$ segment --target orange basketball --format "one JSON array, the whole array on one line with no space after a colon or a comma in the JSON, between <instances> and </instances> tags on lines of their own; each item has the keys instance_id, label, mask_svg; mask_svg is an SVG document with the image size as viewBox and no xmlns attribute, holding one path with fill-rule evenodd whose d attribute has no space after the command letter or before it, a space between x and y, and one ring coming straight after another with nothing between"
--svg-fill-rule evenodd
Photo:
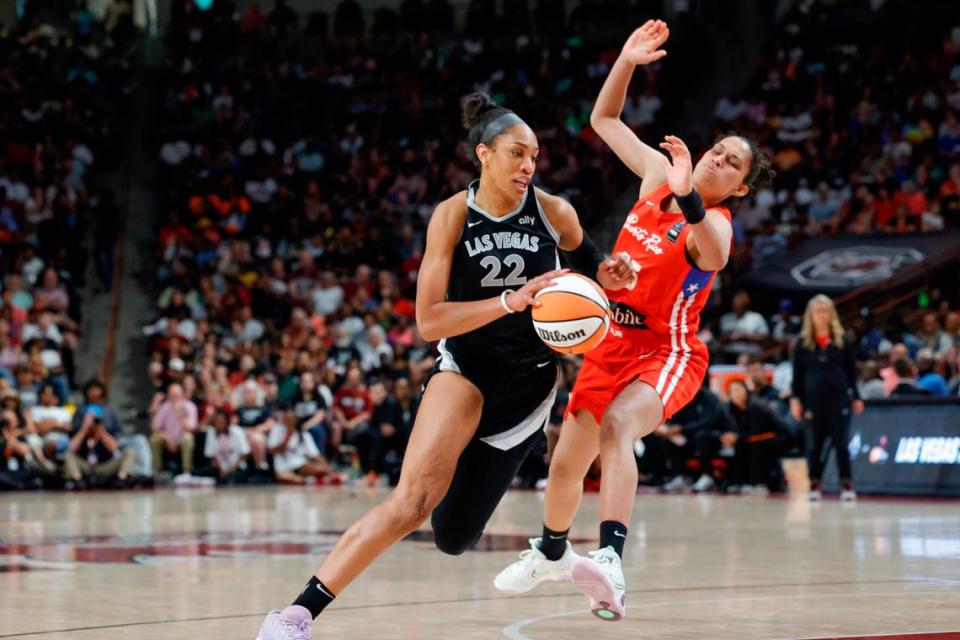
<instances>
[{"instance_id":1,"label":"orange basketball","mask_svg":"<svg viewBox=\"0 0 960 640\"><path fill-rule=\"evenodd\" d=\"M534 298L542 304L532 309L533 324L540 338L551 348L558 352L582 354L596 347L606 335L610 322L610 312L608 299L601 288L591 280L578 274L566 274L556 278L553 285L539 291Z\"/></svg>"}]
</instances>

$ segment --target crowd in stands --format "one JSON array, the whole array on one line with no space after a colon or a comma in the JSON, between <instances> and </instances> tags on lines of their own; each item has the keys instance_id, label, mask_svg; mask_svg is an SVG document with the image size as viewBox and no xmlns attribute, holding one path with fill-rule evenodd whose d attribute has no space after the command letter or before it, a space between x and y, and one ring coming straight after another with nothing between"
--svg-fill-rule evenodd
<instances>
[{"instance_id":1,"label":"crowd in stands","mask_svg":"<svg viewBox=\"0 0 960 640\"><path fill-rule=\"evenodd\" d=\"M113 121L128 82L127 47L130 23L116 20L107 30L86 11L79 11L69 27L56 26L38 19L25 19L20 29L0 32L0 336L0 487L30 486L66 478L78 481L100 463L112 458L112 450L118 448L119 422L103 430L80 430L90 438L77 437L83 418L76 410L79 402L74 356L80 335L82 303L78 295L88 260L97 259L101 287L109 288L113 271L111 242L116 226L116 206L110 194L101 189L96 179L97 171L116 161ZM92 256L78 240L91 227L96 241ZM129 464L132 447L122 460Z\"/></svg>"},{"instance_id":2,"label":"crowd in stands","mask_svg":"<svg viewBox=\"0 0 960 640\"><path fill-rule=\"evenodd\" d=\"M408 3L397 17L397 38L381 39L382 12L367 42L314 42L311 24L281 2L264 14L255 3L237 19L214 11L201 15L187 7L171 34L160 155L164 173L165 217L158 235L158 318L147 330L151 340L151 376L158 388L151 414L156 470L174 466L190 472L214 459L197 444L195 434L210 442L215 420L225 420L245 433L251 475L300 483L349 457L370 481L395 477L417 405L421 381L434 362L434 350L416 332L413 301L426 224L435 204L465 187L475 175L464 148L458 98L480 87L503 101L533 124L542 143L537 176L544 188L567 198L587 216L606 197L610 159L598 153L587 126L591 101L580 99L579 87L600 77L599 52L573 38L547 50L539 40L513 35L491 47L490 39L452 38L410 16L418 3ZM334 15L334 33L353 34L351 3L344 2ZM652 121L658 105L648 99L631 112L636 125ZM468 19L473 34L489 32L482 10ZM177 412L170 405L185 406L183 397L200 409ZM296 23L307 27L293 39Z\"/></svg>"},{"instance_id":3,"label":"crowd in stands","mask_svg":"<svg viewBox=\"0 0 960 640\"><path fill-rule=\"evenodd\" d=\"M159 234L158 318L147 330L152 339L150 375L158 390L151 412L156 469L205 467L205 474L235 479L235 463L215 463L219 446L248 460L248 475L300 483L348 464L368 481L394 479L415 410L420 381L433 364L434 350L417 335L413 314L415 280L426 222L436 202L463 188L473 175L464 152L454 99L476 88L486 89L534 123L542 145L537 177L545 187L568 198L584 212L618 187L608 154L599 153L587 122L593 89L605 72L610 46L593 48L576 38L542 50L536 36L514 37L488 45L500 31L482 23L482 11L467 22L484 38L445 40L438 25L423 27L409 15L379 13L365 44L353 3L344 2L333 16L333 43L318 35L317 18L304 19L280 1L269 13L253 6L238 18L186 11L173 35L164 108L163 164L167 214ZM780 50L764 60L754 94L717 105L717 120L756 135L775 158L781 176L774 189L758 194L738 214L738 232L755 254L787 246L799 236L845 230L861 211L850 211L851 185L890 190L890 199L902 198L900 184L927 165L934 190L946 184L954 150L917 140L909 153L893 157L885 140L917 114L893 99L894 85L883 77L872 92L844 81L872 77L849 65L867 64L874 76L899 50L892 48L875 61L810 34L807 21L823 21L840 8L802 5L782 29L792 37L772 39ZM779 435L756 446L757 454L742 464L741 485L778 487L774 457L803 449L798 427L787 414L790 345L800 331L799 310L787 299L771 319L751 311L748 294L733 295L731 310L706 332L717 361L751 363L751 376L725 401L705 390L678 420L708 423L702 409L727 426L702 430L675 422L648 439L648 481L676 486L677 466L699 458L707 478L716 453L730 449L717 434L758 421ZM860 358L889 374L889 349L901 342L925 365L920 337L904 331L877 345L866 315L852 330L865 349ZM625 119L640 130L656 121L661 105L653 76L640 79L625 108ZM957 382L956 348L934 360L946 381ZM544 476L546 451L537 451L522 476L527 485ZM938 27L944 38L929 55L952 66L952 34ZM837 209L829 215L813 192L822 181ZM930 117L949 118L948 91ZM175 419L172 404L189 405L199 408ZM871 51L877 41L867 37L855 46ZM851 122L868 110L874 119L854 126ZM567 384L573 384L575 363L567 363ZM943 307L938 322L955 323ZM940 224L953 224L946 206ZM918 87L938 76L919 75ZM806 116L794 105L814 105ZM859 105L864 95L878 105Z\"/></svg>"},{"instance_id":4,"label":"crowd in stands","mask_svg":"<svg viewBox=\"0 0 960 640\"><path fill-rule=\"evenodd\" d=\"M869 2L799 2L769 41L756 72L741 94L721 97L714 110L716 132L733 130L751 135L770 152L778 176L774 188L761 190L738 209L735 224L740 251L735 268L743 270L814 235L929 232L960 228L960 28L953 2L931 2L918 14L910 2L891 0L874 9Z\"/></svg>"},{"instance_id":5,"label":"crowd in stands","mask_svg":"<svg viewBox=\"0 0 960 640\"><path fill-rule=\"evenodd\" d=\"M159 149L162 213L156 248L157 318L146 328L150 353L149 445L100 438L66 466L73 487L98 476L118 478L152 474L186 483L280 482L284 483L395 482L425 375L434 364L435 350L416 332L413 301L427 222L435 204L465 187L475 174L463 146L457 97L483 89L530 121L541 140L538 183L570 200L586 221L624 187L615 162L588 128L592 99L616 50L577 32L556 28L557 15L533 12L538 28L528 32L471 5L466 37L449 37L452 14L444 1L406 2L400 12L378 11L365 39L364 14L349 0L340 3L328 26L323 15L302 16L278 0L268 11L255 2L236 16L227 2L201 13L192 2L175 2L168 36ZM956 154L960 35L946 22L918 27L938 35L923 43L885 36L902 19L900 2L885 2L875 29L850 28L865 17L836 4L802 2L783 25L746 92L716 104L716 130L734 129L755 136L773 155L779 174L774 187L756 194L736 214L735 274L810 235L943 229L960 224L960 159ZM719 396L707 388L669 423L637 445L644 482L667 489L780 490L777 459L803 452L802 426L789 416L791 346L800 332L800 303L785 298L771 317L753 311L748 293L739 292L704 322L713 361L747 364L747 378ZM958 395L960 330L957 292L946 292L892 324L877 323L867 309L847 327L861 370L861 395L867 399L925 389L935 396ZM655 71L637 80L623 118L644 132L666 116ZM93 384L94 407L75 414L65 433L86 433L114 421ZM549 455L545 442L528 461L518 482L532 487L544 478ZM577 362L564 360L564 380L546 440L555 438ZM738 449L729 433L745 434Z\"/></svg>"}]
</instances>

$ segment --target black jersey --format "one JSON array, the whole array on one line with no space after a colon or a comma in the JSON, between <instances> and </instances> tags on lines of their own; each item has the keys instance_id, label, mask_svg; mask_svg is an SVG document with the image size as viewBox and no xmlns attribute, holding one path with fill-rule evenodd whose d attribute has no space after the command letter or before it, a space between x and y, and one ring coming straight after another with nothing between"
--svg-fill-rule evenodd
<instances>
[{"instance_id":1,"label":"black jersey","mask_svg":"<svg viewBox=\"0 0 960 640\"><path fill-rule=\"evenodd\" d=\"M459 241L454 252L447 295L448 301L473 301L499 296L505 289L518 290L530 279L560 267L557 250L558 234L551 226L537 199L532 183L518 206L512 213L496 218L475 204L475 194L480 182L475 180L467 189L467 214ZM508 315L468 333L441 341L441 352L448 348L467 357L498 358L504 361L520 361L552 357L553 353L534 332L529 308L525 311Z\"/></svg>"}]
</instances>

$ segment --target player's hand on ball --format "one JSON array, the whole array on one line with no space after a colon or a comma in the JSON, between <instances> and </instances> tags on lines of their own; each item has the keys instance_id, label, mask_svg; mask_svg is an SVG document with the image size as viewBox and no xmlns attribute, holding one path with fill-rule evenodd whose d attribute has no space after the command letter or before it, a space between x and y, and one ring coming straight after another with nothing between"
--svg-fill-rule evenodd
<instances>
[{"instance_id":1,"label":"player's hand on ball","mask_svg":"<svg viewBox=\"0 0 960 640\"><path fill-rule=\"evenodd\" d=\"M523 287L516 291L508 294L505 299L507 305L516 312L524 311L528 306L537 307L541 304L533 298L541 290L554 284L554 279L570 271L569 269L562 269L547 272L528 281Z\"/></svg>"},{"instance_id":2,"label":"player's hand on ball","mask_svg":"<svg viewBox=\"0 0 960 640\"><path fill-rule=\"evenodd\" d=\"M615 290L626 288L631 289L635 286L640 269L640 265L625 252L620 252L609 257L601 264L596 276L597 282L607 290Z\"/></svg>"},{"instance_id":3,"label":"player's hand on ball","mask_svg":"<svg viewBox=\"0 0 960 640\"><path fill-rule=\"evenodd\" d=\"M659 146L670 154L670 160L666 156L661 156L668 184L675 195L684 196L690 193L692 189L692 162L690 153L684 142L679 137L667 135Z\"/></svg>"},{"instance_id":4,"label":"player's hand on ball","mask_svg":"<svg viewBox=\"0 0 960 640\"><path fill-rule=\"evenodd\" d=\"M666 55L666 51L659 49L669 37L669 29L664 21L658 20L649 20L640 27L634 31L622 48L621 57L634 65L645 65L660 59Z\"/></svg>"}]
</instances>

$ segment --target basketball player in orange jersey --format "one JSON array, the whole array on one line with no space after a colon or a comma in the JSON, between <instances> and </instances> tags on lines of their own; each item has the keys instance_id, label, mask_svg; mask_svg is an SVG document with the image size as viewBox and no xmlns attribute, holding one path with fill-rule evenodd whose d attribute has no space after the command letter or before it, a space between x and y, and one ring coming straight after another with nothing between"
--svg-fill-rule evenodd
<instances>
[{"instance_id":1,"label":"basketball player in orange jersey","mask_svg":"<svg viewBox=\"0 0 960 640\"><path fill-rule=\"evenodd\" d=\"M695 334L715 273L726 265L732 242L731 216L728 205L771 177L769 160L748 139L733 135L720 138L694 167L685 143L670 135L659 146L669 153L670 159L640 140L619 118L634 67L662 59L669 30L664 22L650 20L630 36L604 83L591 116L591 125L620 159L641 178L639 199L629 213L616 242L614 253L625 252L641 267L636 287L608 292L614 317L607 338L586 356L572 392L550 468L545 500L543 537L531 539L531 548L495 578L499 590L515 594L527 591L543 581L571 579L590 599L592 613L605 620L618 620L624 616L624 582L621 559L639 480L633 447L638 439L652 432L692 399L701 385L708 366L708 351ZM583 478L598 452L601 458L600 544L589 560L575 555L566 539L581 499Z\"/></svg>"},{"instance_id":2,"label":"basketball player in orange jersey","mask_svg":"<svg viewBox=\"0 0 960 640\"><path fill-rule=\"evenodd\" d=\"M429 223L425 254L419 274L416 302L417 328L426 340L439 340L440 358L427 383L405 455L398 485L381 504L356 521L345 533L291 606L270 612L260 628L259 640L309 640L312 622L331 601L385 550L421 525L430 514L436 545L447 554L461 554L475 543L547 420L556 396L558 365L556 356L535 333L530 310L536 293L560 275L558 250L564 253L570 265L612 291L636 282L636 273L625 257L604 258L580 226L576 212L568 202L534 187L532 180L539 151L536 135L516 114L495 104L485 94L473 94L464 101L463 119L481 178L437 207Z\"/></svg>"}]
</instances>

